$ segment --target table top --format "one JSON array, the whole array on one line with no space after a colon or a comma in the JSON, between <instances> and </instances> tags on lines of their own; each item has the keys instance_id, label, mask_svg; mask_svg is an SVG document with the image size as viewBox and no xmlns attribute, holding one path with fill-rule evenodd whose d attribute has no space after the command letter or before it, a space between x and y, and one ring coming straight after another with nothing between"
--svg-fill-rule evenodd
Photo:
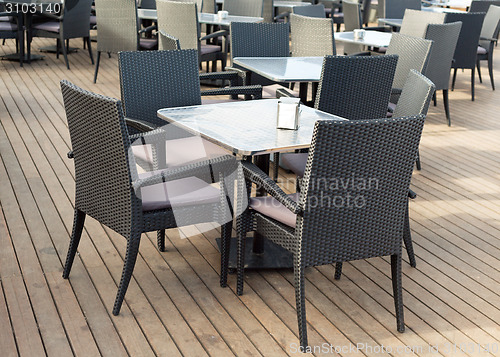
<instances>
[{"instance_id":1,"label":"table top","mask_svg":"<svg viewBox=\"0 0 500 357\"><path fill-rule=\"evenodd\" d=\"M301 105L301 111L298 130L292 130L276 129L278 99L263 99L258 100L233 102L174 108L161 109L157 112L159 117L202 137L238 155L247 156L283 151L308 148L311 144L314 124L317 120L347 120L342 118Z\"/></svg>"},{"instance_id":2,"label":"table top","mask_svg":"<svg viewBox=\"0 0 500 357\"><path fill-rule=\"evenodd\" d=\"M457 8L466 8L470 7L472 0L422 0L422 3L435 6Z\"/></svg>"},{"instance_id":3,"label":"table top","mask_svg":"<svg viewBox=\"0 0 500 357\"><path fill-rule=\"evenodd\" d=\"M286 8L290 8L290 9L297 6L306 6L313 5L309 2L303 2L285 1L277 0L273 2L273 6L276 7Z\"/></svg>"},{"instance_id":4,"label":"table top","mask_svg":"<svg viewBox=\"0 0 500 357\"><path fill-rule=\"evenodd\" d=\"M378 21L381 24L383 24L395 27L401 27L402 23L402 19L392 18L379 18Z\"/></svg>"},{"instance_id":5,"label":"table top","mask_svg":"<svg viewBox=\"0 0 500 357\"><path fill-rule=\"evenodd\" d=\"M341 32L335 33L335 40L338 41L357 44L360 45L370 46L377 47L386 47L389 45L392 35L392 34L388 32L383 32L366 30L364 39L354 39L354 32Z\"/></svg>"},{"instance_id":6,"label":"table top","mask_svg":"<svg viewBox=\"0 0 500 357\"><path fill-rule=\"evenodd\" d=\"M323 57L237 57L233 59L233 63L276 82L312 82L320 80L323 61Z\"/></svg>"},{"instance_id":7,"label":"table top","mask_svg":"<svg viewBox=\"0 0 500 357\"><path fill-rule=\"evenodd\" d=\"M452 8L440 7L436 7L432 6L434 7L422 7L422 11L434 12L443 13L465 13L468 11Z\"/></svg>"},{"instance_id":8,"label":"table top","mask_svg":"<svg viewBox=\"0 0 500 357\"><path fill-rule=\"evenodd\" d=\"M230 15L223 19L220 19L217 14L205 13L198 13L198 19L199 23L224 26L229 26L231 22L262 22L264 18L260 17L256 17L240 16ZM157 20L157 10L153 9L137 9L138 17L142 19Z\"/></svg>"}]
</instances>

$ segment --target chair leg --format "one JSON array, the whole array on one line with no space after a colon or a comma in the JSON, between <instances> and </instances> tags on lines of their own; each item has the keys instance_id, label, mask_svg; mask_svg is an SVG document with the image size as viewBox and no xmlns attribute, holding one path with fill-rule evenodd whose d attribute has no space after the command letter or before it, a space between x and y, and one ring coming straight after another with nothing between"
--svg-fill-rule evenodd
<instances>
[{"instance_id":1,"label":"chair leg","mask_svg":"<svg viewBox=\"0 0 500 357\"><path fill-rule=\"evenodd\" d=\"M98 50L97 55L95 67L94 81L92 82L96 83L97 78L98 74L100 60L101 52L99 51Z\"/></svg>"},{"instance_id":2,"label":"chair leg","mask_svg":"<svg viewBox=\"0 0 500 357\"><path fill-rule=\"evenodd\" d=\"M480 83L482 83L482 79L480 67L480 61L478 58L476 61L476 67Z\"/></svg>"},{"instance_id":3,"label":"chair leg","mask_svg":"<svg viewBox=\"0 0 500 357\"><path fill-rule=\"evenodd\" d=\"M449 105L449 94L448 89L444 89L443 92L443 98L445 110L446 118L447 118L448 126L451 126L451 121Z\"/></svg>"},{"instance_id":4,"label":"chair leg","mask_svg":"<svg viewBox=\"0 0 500 357\"><path fill-rule=\"evenodd\" d=\"M121 278L112 313L116 316L119 314L124 298L126 292L134 269L138 253L141 235L136 233L131 235L128 240L126 253L124 265L122 272Z\"/></svg>"},{"instance_id":5,"label":"chair leg","mask_svg":"<svg viewBox=\"0 0 500 357\"><path fill-rule=\"evenodd\" d=\"M68 278L71 270L80 240L82 232L84 225L86 214L80 210L75 209L74 214L74 219L72 233L65 264L63 272L63 278L66 279Z\"/></svg>"},{"instance_id":6,"label":"chair leg","mask_svg":"<svg viewBox=\"0 0 500 357\"><path fill-rule=\"evenodd\" d=\"M495 90L494 80L493 75L493 60L492 56L493 54L491 50L489 54L488 52L488 60L487 58L488 63L488 67L490 79L491 85L493 90Z\"/></svg>"},{"instance_id":7,"label":"chair leg","mask_svg":"<svg viewBox=\"0 0 500 357\"><path fill-rule=\"evenodd\" d=\"M397 254L391 255L391 268L392 278L393 292L396 314L397 324L397 328L398 332L404 332L405 329L404 318L402 289L401 264L401 253Z\"/></svg>"},{"instance_id":8,"label":"chair leg","mask_svg":"<svg viewBox=\"0 0 500 357\"><path fill-rule=\"evenodd\" d=\"M335 273L334 277L337 281L338 280L341 278L342 270L343 263L341 262L337 262L335 266Z\"/></svg>"},{"instance_id":9,"label":"chair leg","mask_svg":"<svg viewBox=\"0 0 500 357\"><path fill-rule=\"evenodd\" d=\"M65 41L63 40L65 39L61 39L61 43L63 52L63 54L68 71L70 68L68 59L67 54L69 47L68 48L69 40Z\"/></svg>"},{"instance_id":10,"label":"chair leg","mask_svg":"<svg viewBox=\"0 0 500 357\"><path fill-rule=\"evenodd\" d=\"M419 152L417 149L416 165L417 170L421 171L419 170L421 170L421 165Z\"/></svg>"},{"instance_id":11,"label":"chair leg","mask_svg":"<svg viewBox=\"0 0 500 357\"><path fill-rule=\"evenodd\" d=\"M86 41L88 48L89 56L91 60L91 62L94 66L94 60L92 50L90 37L86 37L84 40L84 44Z\"/></svg>"},{"instance_id":12,"label":"chair leg","mask_svg":"<svg viewBox=\"0 0 500 357\"><path fill-rule=\"evenodd\" d=\"M59 37L56 41L56 58L59 59L59 56L61 44Z\"/></svg>"},{"instance_id":13,"label":"chair leg","mask_svg":"<svg viewBox=\"0 0 500 357\"><path fill-rule=\"evenodd\" d=\"M221 226L221 263L220 286L223 287L227 287L227 281L229 258L230 255L231 239L232 221Z\"/></svg>"},{"instance_id":14,"label":"chair leg","mask_svg":"<svg viewBox=\"0 0 500 357\"><path fill-rule=\"evenodd\" d=\"M455 83L456 82L457 68L455 68L454 71L453 75L452 82L451 90L454 91Z\"/></svg>"},{"instance_id":15,"label":"chair leg","mask_svg":"<svg viewBox=\"0 0 500 357\"><path fill-rule=\"evenodd\" d=\"M294 283L295 287L296 307L298 323L300 346L305 349L308 345L306 312L305 303L305 276L304 278L305 268L300 257L294 256Z\"/></svg>"},{"instance_id":16,"label":"chair leg","mask_svg":"<svg viewBox=\"0 0 500 357\"><path fill-rule=\"evenodd\" d=\"M403 235L403 239L407 252L410 263L410 267L411 266L415 268L416 266L416 262L413 247L412 241L411 234L409 219L409 208L407 204L404 226Z\"/></svg>"},{"instance_id":17,"label":"chair leg","mask_svg":"<svg viewBox=\"0 0 500 357\"><path fill-rule=\"evenodd\" d=\"M165 229L163 229L157 231L157 242L158 250L161 252L165 252Z\"/></svg>"},{"instance_id":18,"label":"chair leg","mask_svg":"<svg viewBox=\"0 0 500 357\"><path fill-rule=\"evenodd\" d=\"M472 68L471 71L471 100L474 101L475 97L475 68Z\"/></svg>"},{"instance_id":19,"label":"chair leg","mask_svg":"<svg viewBox=\"0 0 500 357\"><path fill-rule=\"evenodd\" d=\"M277 152L273 154L273 179L276 183L278 179L279 165L280 156L279 152Z\"/></svg>"},{"instance_id":20,"label":"chair leg","mask_svg":"<svg viewBox=\"0 0 500 357\"><path fill-rule=\"evenodd\" d=\"M433 97L433 102L434 106L437 106L437 99L436 92L434 92Z\"/></svg>"},{"instance_id":21,"label":"chair leg","mask_svg":"<svg viewBox=\"0 0 500 357\"><path fill-rule=\"evenodd\" d=\"M244 277L244 266L245 256L246 234L246 228L245 230L246 223L244 222L247 218L244 212L240 217L237 218L238 243L237 248L237 295L243 295Z\"/></svg>"}]
</instances>

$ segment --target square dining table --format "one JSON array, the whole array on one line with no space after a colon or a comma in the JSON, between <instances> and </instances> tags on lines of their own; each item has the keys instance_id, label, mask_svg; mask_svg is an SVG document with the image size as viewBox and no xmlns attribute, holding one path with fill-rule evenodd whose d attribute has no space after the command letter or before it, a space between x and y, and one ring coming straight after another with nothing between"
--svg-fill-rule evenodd
<instances>
[{"instance_id":1,"label":"square dining table","mask_svg":"<svg viewBox=\"0 0 500 357\"><path fill-rule=\"evenodd\" d=\"M378 31L366 30L365 35L363 39L355 38L354 36L354 32L351 31L347 32L339 32L335 33L335 40L341 42L351 43L371 47L387 47L389 44L392 37L392 34L388 32L382 32Z\"/></svg>"},{"instance_id":2,"label":"square dining table","mask_svg":"<svg viewBox=\"0 0 500 357\"><path fill-rule=\"evenodd\" d=\"M299 82L299 96L302 102L306 104L307 94L307 86L309 82L318 82L321 77L323 57L237 57L233 59L233 63L244 69L262 76L273 81L287 83Z\"/></svg>"},{"instance_id":3,"label":"square dining table","mask_svg":"<svg viewBox=\"0 0 500 357\"><path fill-rule=\"evenodd\" d=\"M249 159L253 157L256 164L267 173L269 169L269 154L275 152L283 152L309 148L312 138L315 122L319 120L346 120L346 119L304 106L301 109L298 130L276 129L278 99L262 99L260 100L231 102L184 107L160 109L157 113L158 117L193 134L197 135L222 147L231 152L240 159ZM246 258L246 268L279 268L292 267L292 257L287 251L258 235L248 239ZM231 252L230 267L236 267L236 252L233 248ZM236 244L230 245L235 248Z\"/></svg>"},{"instance_id":4,"label":"square dining table","mask_svg":"<svg viewBox=\"0 0 500 357\"><path fill-rule=\"evenodd\" d=\"M199 23L203 24L212 25L224 26L228 27L232 22L247 22L254 23L263 21L263 17L239 16L233 15L229 15L225 18L220 18L217 14L205 13L198 13L198 19ZM157 20L157 9L137 9L138 16L140 19L151 20Z\"/></svg>"}]
</instances>

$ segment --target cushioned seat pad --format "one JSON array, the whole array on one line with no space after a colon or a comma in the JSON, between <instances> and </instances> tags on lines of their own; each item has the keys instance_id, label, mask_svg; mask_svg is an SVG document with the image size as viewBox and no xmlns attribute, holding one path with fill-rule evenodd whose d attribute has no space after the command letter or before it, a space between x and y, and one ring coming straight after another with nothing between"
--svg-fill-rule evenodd
<instances>
[{"instance_id":1,"label":"cushioned seat pad","mask_svg":"<svg viewBox=\"0 0 500 357\"><path fill-rule=\"evenodd\" d=\"M276 199L270 196L264 197L252 197L250 200L249 206L256 211L280 222L291 227L295 228L296 224L296 215L288 209ZM287 196L293 200L297 202L299 197L299 193L295 193Z\"/></svg>"},{"instance_id":2,"label":"cushioned seat pad","mask_svg":"<svg viewBox=\"0 0 500 357\"><path fill-rule=\"evenodd\" d=\"M487 54L487 50L484 48L480 46L478 46L477 50L477 54Z\"/></svg>"},{"instance_id":3,"label":"cushioned seat pad","mask_svg":"<svg viewBox=\"0 0 500 357\"><path fill-rule=\"evenodd\" d=\"M47 21L49 22L44 22L33 25L33 28L38 30L42 30L50 32L59 33L60 29L60 24L59 22L51 21Z\"/></svg>"},{"instance_id":4,"label":"cushioned seat pad","mask_svg":"<svg viewBox=\"0 0 500 357\"><path fill-rule=\"evenodd\" d=\"M281 155L281 161L292 171L299 177L303 177L304 175L306 163L307 161L308 153L290 153Z\"/></svg>"},{"instance_id":5,"label":"cushioned seat pad","mask_svg":"<svg viewBox=\"0 0 500 357\"><path fill-rule=\"evenodd\" d=\"M189 177L187 178L170 181L141 188L142 202L143 211L149 211L170 208L181 207L219 202L219 190L208 184L202 180L195 177ZM139 178L145 178L156 174L160 171L139 174Z\"/></svg>"},{"instance_id":6,"label":"cushioned seat pad","mask_svg":"<svg viewBox=\"0 0 500 357\"><path fill-rule=\"evenodd\" d=\"M221 46L213 45L201 45L201 53L202 55L205 54L217 52L221 51Z\"/></svg>"},{"instance_id":7,"label":"cushioned seat pad","mask_svg":"<svg viewBox=\"0 0 500 357\"><path fill-rule=\"evenodd\" d=\"M147 49L149 50L154 48L157 47L158 43L157 39L140 38L139 43L141 48Z\"/></svg>"}]
</instances>

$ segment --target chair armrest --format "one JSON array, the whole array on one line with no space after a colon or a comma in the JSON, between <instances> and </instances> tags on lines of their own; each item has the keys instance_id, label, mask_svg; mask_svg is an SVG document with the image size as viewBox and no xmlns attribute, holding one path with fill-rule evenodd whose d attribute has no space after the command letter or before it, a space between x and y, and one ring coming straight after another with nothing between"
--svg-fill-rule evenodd
<instances>
[{"instance_id":1,"label":"chair armrest","mask_svg":"<svg viewBox=\"0 0 500 357\"><path fill-rule=\"evenodd\" d=\"M207 160L201 161L194 163L174 168L163 170L152 176L140 179L135 179L132 183L134 190L138 190L139 188L161 183L193 176L203 176L207 174L207 165L225 165L223 164L234 166L235 160L233 156L229 155L224 155L213 158L207 158Z\"/></svg>"},{"instance_id":2,"label":"chair armrest","mask_svg":"<svg viewBox=\"0 0 500 357\"><path fill-rule=\"evenodd\" d=\"M49 12L40 12L38 14L48 18L53 19L58 21L62 21L64 16L62 15L59 16Z\"/></svg>"},{"instance_id":3,"label":"chair armrest","mask_svg":"<svg viewBox=\"0 0 500 357\"><path fill-rule=\"evenodd\" d=\"M215 32L214 32L208 35L206 35L200 38L200 41L207 40L207 39L216 38L222 36L226 36L229 34L227 30L220 30Z\"/></svg>"},{"instance_id":4,"label":"chair armrest","mask_svg":"<svg viewBox=\"0 0 500 357\"><path fill-rule=\"evenodd\" d=\"M229 80L231 86L237 86L238 84L238 80L240 76L238 72L233 70L227 70L229 71L200 73L199 77L201 82L201 80L215 80L219 79L224 80Z\"/></svg>"},{"instance_id":5,"label":"chair armrest","mask_svg":"<svg viewBox=\"0 0 500 357\"><path fill-rule=\"evenodd\" d=\"M282 13L281 13L274 17L274 22L275 22L280 19L288 18L290 14L290 12L284 12Z\"/></svg>"},{"instance_id":6,"label":"chair armrest","mask_svg":"<svg viewBox=\"0 0 500 357\"><path fill-rule=\"evenodd\" d=\"M224 68L226 72L228 71L235 72L239 75L237 76L242 79L243 86L244 85L249 85L249 83L247 83L247 75L248 71L242 70L242 69L229 66L228 66Z\"/></svg>"},{"instance_id":7,"label":"chair armrest","mask_svg":"<svg viewBox=\"0 0 500 357\"><path fill-rule=\"evenodd\" d=\"M151 123L142 120L130 118L125 118L125 121L126 125L131 127L139 131L140 132L147 132L159 128Z\"/></svg>"},{"instance_id":8,"label":"chair armrest","mask_svg":"<svg viewBox=\"0 0 500 357\"><path fill-rule=\"evenodd\" d=\"M295 96L290 92L287 89L283 88L278 88L276 91L276 98L286 97L295 98Z\"/></svg>"},{"instance_id":9,"label":"chair armrest","mask_svg":"<svg viewBox=\"0 0 500 357\"><path fill-rule=\"evenodd\" d=\"M480 37L480 40L488 41L492 42L497 43L497 39L493 38Z\"/></svg>"},{"instance_id":10,"label":"chair armrest","mask_svg":"<svg viewBox=\"0 0 500 357\"><path fill-rule=\"evenodd\" d=\"M157 25L154 25L150 26L146 28L142 29L138 31L139 34L151 32L154 30L157 30Z\"/></svg>"},{"instance_id":11,"label":"chair armrest","mask_svg":"<svg viewBox=\"0 0 500 357\"><path fill-rule=\"evenodd\" d=\"M206 90L201 92L201 96L216 95L236 95L240 94L245 95L252 95L256 99L262 99L262 85L253 85L251 86L244 86L228 87L216 89Z\"/></svg>"},{"instance_id":12,"label":"chair armrest","mask_svg":"<svg viewBox=\"0 0 500 357\"><path fill-rule=\"evenodd\" d=\"M250 181L256 184L264 189L264 190L281 203L288 209L295 214L302 215L302 209L300 208L298 203L289 198L285 192L266 174L254 164L246 161L241 162L243 169L245 179Z\"/></svg>"}]
</instances>

